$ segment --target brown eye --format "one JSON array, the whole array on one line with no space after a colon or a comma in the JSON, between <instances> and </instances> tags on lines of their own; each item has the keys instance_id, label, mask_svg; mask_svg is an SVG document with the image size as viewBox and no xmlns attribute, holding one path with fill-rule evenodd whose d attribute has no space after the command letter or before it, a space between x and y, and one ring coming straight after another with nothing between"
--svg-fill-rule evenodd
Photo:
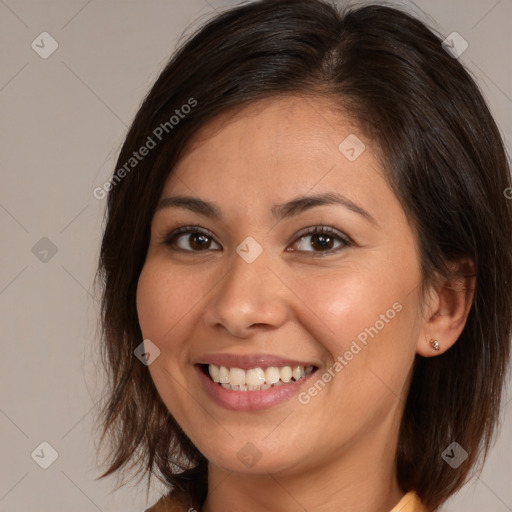
<instances>
[{"instance_id":1,"label":"brown eye","mask_svg":"<svg viewBox=\"0 0 512 512\"><path fill-rule=\"evenodd\" d=\"M177 229L166 235L162 242L163 244L179 250L190 252L200 252L206 250L219 250L217 249L212 249L212 243L216 244L209 232L201 228L190 226Z\"/></svg>"},{"instance_id":2,"label":"brown eye","mask_svg":"<svg viewBox=\"0 0 512 512\"><path fill-rule=\"evenodd\" d=\"M186 242L195 250L208 249L211 244L211 239L205 235L200 233L193 233L188 235L188 241L185 237ZM181 237L178 237L178 241L179 239ZM178 245L179 247L179 242Z\"/></svg>"},{"instance_id":3,"label":"brown eye","mask_svg":"<svg viewBox=\"0 0 512 512\"><path fill-rule=\"evenodd\" d=\"M326 250L332 249L334 242L334 238L329 235L319 234L315 234L311 236L312 240L311 245L313 248L317 248L321 250L328 249Z\"/></svg>"},{"instance_id":4,"label":"brown eye","mask_svg":"<svg viewBox=\"0 0 512 512\"><path fill-rule=\"evenodd\" d=\"M316 226L299 235L299 240L295 242L293 251L305 252L320 256L332 254L338 252L343 248L352 246L353 242L344 234L336 230L331 226ZM186 252L203 252L209 250L219 250L220 247L208 231L196 226L185 226L174 230L165 236L161 243L174 249ZM217 248L211 246L216 244Z\"/></svg>"},{"instance_id":5,"label":"brown eye","mask_svg":"<svg viewBox=\"0 0 512 512\"><path fill-rule=\"evenodd\" d=\"M317 226L313 228L310 228L307 232L300 235L300 240L293 245L301 252L306 252L319 253L319 255L336 253L337 252L344 247L347 247L353 245L350 239L330 226ZM339 245L335 246L336 242Z\"/></svg>"}]
</instances>

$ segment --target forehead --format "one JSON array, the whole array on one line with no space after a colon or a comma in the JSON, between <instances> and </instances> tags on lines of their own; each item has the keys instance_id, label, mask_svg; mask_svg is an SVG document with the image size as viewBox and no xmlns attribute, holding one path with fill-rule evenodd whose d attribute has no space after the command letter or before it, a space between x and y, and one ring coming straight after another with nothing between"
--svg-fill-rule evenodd
<instances>
[{"instance_id":1,"label":"forehead","mask_svg":"<svg viewBox=\"0 0 512 512\"><path fill-rule=\"evenodd\" d=\"M177 194L193 195L216 202L249 204L267 209L269 204L279 203L300 195L336 191L349 196L355 201L368 203L375 207L388 205L393 198L378 159L376 146L362 134L356 123L331 100L321 97L280 96L265 99L220 115L202 127L191 140L166 181L162 195ZM347 153L347 145L355 151Z\"/></svg>"}]
</instances>

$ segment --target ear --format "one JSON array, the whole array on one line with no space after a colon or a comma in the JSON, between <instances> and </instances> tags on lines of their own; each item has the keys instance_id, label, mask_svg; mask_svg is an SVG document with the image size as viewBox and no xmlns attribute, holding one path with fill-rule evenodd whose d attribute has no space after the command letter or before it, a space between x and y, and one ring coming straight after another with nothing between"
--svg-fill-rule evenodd
<instances>
[{"instance_id":1,"label":"ear","mask_svg":"<svg viewBox=\"0 0 512 512\"><path fill-rule=\"evenodd\" d=\"M476 276L473 262L467 258L447 264L456 277L449 278L441 277L435 286L431 288L428 302L426 303L425 314L416 352L423 357L430 357L444 353L456 342L463 330L473 301ZM439 350L435 351L430 342L432 340L438 340Z\"/></svg>"}]
</instances>

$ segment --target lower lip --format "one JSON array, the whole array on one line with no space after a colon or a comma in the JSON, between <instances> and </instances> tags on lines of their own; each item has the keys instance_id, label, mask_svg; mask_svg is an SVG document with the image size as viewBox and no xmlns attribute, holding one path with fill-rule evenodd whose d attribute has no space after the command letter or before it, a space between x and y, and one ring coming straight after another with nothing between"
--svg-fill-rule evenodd
<instances>
[{"instance_id":1,"label":"lower lip","mask_svg":"<svg viewBox=\"0 0 512 512\"><path fill-rule=\"evenodd\" d=\"M212 400L219 405L227 409L239 411L255 411L269 408L286 401L299 393L301 388L317 373L315 371L297 381L293 381L276 387L271 387L264 390L246 391L238 391L226 389L217 383L213 382L210 377L206 375L198 364L194 367L199 374L199 378L207 393Z\"/></svg>"}]
</instances>

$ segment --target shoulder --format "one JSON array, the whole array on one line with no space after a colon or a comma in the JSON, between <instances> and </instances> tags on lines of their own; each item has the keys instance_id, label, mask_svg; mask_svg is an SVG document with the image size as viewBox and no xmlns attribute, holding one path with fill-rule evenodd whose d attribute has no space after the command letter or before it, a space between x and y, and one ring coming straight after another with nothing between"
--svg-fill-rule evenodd
<instances>
[{"instance_id":1,"label":"shoulder","mask_svg":"<svg viewBox=\"0 0 512 512\"><path fill-rule=\"evenodd\" d=\"M421 502L417 494L413 491L408 491L403 497L400 501L390 512L427 512L426 508Z\"/></svg>"},{"instance_id":2,"label":"shoulder","mask_svg":"<svg viewBox=\"0 0 512 512\"><path fill-rule=\"evenodd\" d=\"M192 509L188 505L171 492L159 499L159 501L149 508L143 512L188 512ZM421 502L415 492L409 491L390 512L426 512L426 509Z\"/></svg>"},{"instance_id":3,"label":"shoulder","mask_svg":"<svg viewBox=\"0 0 512 512\"><path fill-rule=\"evenodd\" d=\"M191 509L188 504L181 500L174 494L171 492L161 498L152 506L143 512L187 512Z\"/></svg>"}]
</instances>

